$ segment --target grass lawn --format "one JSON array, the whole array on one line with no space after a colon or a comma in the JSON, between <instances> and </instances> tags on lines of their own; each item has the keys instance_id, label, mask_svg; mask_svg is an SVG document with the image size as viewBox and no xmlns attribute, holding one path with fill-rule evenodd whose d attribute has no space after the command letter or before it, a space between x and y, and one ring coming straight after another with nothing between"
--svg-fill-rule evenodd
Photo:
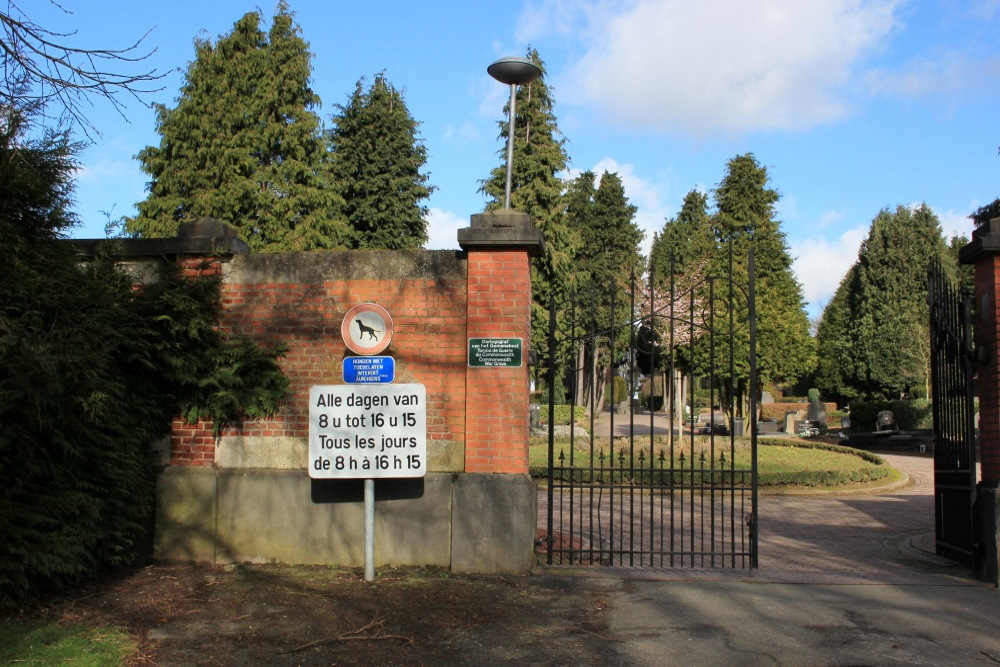
<instances>
[{"instance_id":1,"label":"grass lawn","mask_svg":"<svg viewBox=\"0 0 1000 667\"><path fill-rule=\"evenodd\" d=\"M883 459L867 452L809 440L760 438L758 442L758 479L761 486L800 486L811 487L859 484L891 479L894 472ZM732 449L728 437L716 437L713 449L710 438L699 436L692 442L690 438L674 439L673 467L688 470L692 469L692 451L695 470L711 469L714 460L716 469L750 470L750 439L737 438ZM614 458L610 458L611 444L608 438L596 438L594 442L594 468L629 467L629 445L627 438L616 438L613 446ZM543 477L547 475L547 438L533 438L530 447L530 463L533 475ZM589 439L575 439L572 468L587 468L591 467ZM635 437L633 460L636 467L649 468L649 437ZM670 442L664 437L655 439L653 450L659 468L662 455L664 468L671 468ZM560 438L555 441L556 458L563 454L563 466L570 467L570 438ZM600 459L602 452L605 456L603 463Z\"/></svg>"},{"instance_id":2,"label":"grass lawn","mask_svg":"<svg viewBox=\"0 0 1000 667\"><path fill-rule=\"evenodd\" d=\"M42 664L47 665L68 663L75 665L102 667L106 665L125 665L131 656L137 654L137 646L125 630L114 627L93 627L56 621L25 623L9 620L0 622L0 664Z\"/></svg>"}]
</instances>

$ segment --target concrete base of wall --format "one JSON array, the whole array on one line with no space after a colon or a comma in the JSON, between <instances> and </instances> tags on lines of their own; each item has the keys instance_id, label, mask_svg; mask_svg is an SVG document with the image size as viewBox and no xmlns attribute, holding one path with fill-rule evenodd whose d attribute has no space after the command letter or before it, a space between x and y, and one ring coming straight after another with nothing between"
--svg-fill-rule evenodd
<instances>
[{"instance_id":1,"label":"concrete base of wall","mask_svg":"<svg viewBox=\"0 0 1000 667\"><path fill-rule=\"evenodd\" d=\"M303 470L281 470L168 467L161 473L158 483L154 557L162 560L225 563L236 562L314 564L360 567L364 563L363 481L310 480ZM376 480L375 558L377 566L439 566L465 572L528 573L533 569L536 525L536 492L534 482L525 475L431 473L419 480Z\"/></svg>"}]
</instances>

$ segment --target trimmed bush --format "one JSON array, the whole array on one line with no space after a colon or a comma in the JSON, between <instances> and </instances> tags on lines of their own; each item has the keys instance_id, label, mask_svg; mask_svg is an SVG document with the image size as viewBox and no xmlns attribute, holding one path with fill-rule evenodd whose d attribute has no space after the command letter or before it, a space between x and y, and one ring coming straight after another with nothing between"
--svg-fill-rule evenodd
<instances>
[{"instance_id":1,"label":"trimmed bush","mask_svg":"<svg viewBox=\"0 0 1000 667\"><path fill-rule=\"evenodd\" d=\"M870 432L876 430L876 418L878 413L885 410L891 410L894 414L897 427L902 430L909 430L928 429L932 428L932 402L924 398L914 400L896 400L892 401L882 400L856 401L850 405L851 432Z\"/></svg>"},{"instance_id":2,"label":"trimmed bush","mask_svg":"<svg viewBox=\"0 0 1000 667\"><path fill-rule=\"evenodd\" d=\"M554 405L554 421L556 425L569 425L571 422L571 410L574 406L566 405ZM586 417L586 408L583 406L575 406L575 415L571 423L580 423L584 421ZM547 407L543 405L540 414L540 424L548 424L548 419L549 415Z\"/></svg>"},{"instance_id":3,"label":"trimmed bush","mask_svg":"<svg viewBox=\"0 0 1000 667\"><path fill-rule=\"evenodd\" d=\"M809 402L800 402L798 403L776 403L762 404L759 406L762 420L772 419L778 422L783 422L786 412L793 410L800 411L804 413L808 410ZM836 403L823 403L826 406L829 423L829 418L836 410Z\"/></svg>"}]
</instances>

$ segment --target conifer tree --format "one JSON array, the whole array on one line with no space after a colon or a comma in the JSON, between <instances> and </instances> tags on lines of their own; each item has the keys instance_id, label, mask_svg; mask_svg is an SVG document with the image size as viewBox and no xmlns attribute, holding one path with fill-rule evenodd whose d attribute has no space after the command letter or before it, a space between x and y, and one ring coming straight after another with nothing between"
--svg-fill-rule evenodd
<instances>
[{"instance_id":1,"label":"conifer tree","mask_svg":"<svg viewBox=\"0 0 1000 667\"><path fill-rule=\"evenodd\" d=\"M617 174L604 172L598 186L594 187L595 175L587 170L572 182L568 191L567 219L572 229L579 237L579 245L575 262L576 281L581 289L585 313L584 320L594 331L610 331L613 324L620 329L614 331L615 347L590 347L582 350L583 363L581 367L583 382L577 383L579 405L589 405L591 393L588 381L592 378L597 382L593 393L598 411L603 403L605 371L622 356L631 341L627 329L620 327L630 321L628 294L632 277L640 272L642 259L639 247L644 235L634 222L636 207L628 202L621 180Z\"/></svg>"},{"instance_id":2,"label":"conifer tree","mask_svg":"<svg viewBox=\"0 0 1000 667\"><path fill-rule=\"evenodd\" d=\"M655 278L668 279L671 269L671 260L675 272L683 274L707 258L715 247L714 236L707 208L708 195L692 189L685 197L677 217L667 221L659 233L654 236L649 259L649 269Z\"/></svg>"},{"instance_id":3,"label":"conifer tree","mask_svg":"<svg viewBox=\"0 0 1000 667\"><path fill-rule=\"evenodd\" d=\"M284 0L278 6L269 32L262 31L260 13L249 12L235 24L232 31L216 41L196 40L196 59L189 65L176 107L156 106L160 146L148 146L137 155L150 179L147 199L139 204L139 216L126 221L126 232L141 236L169 236L175 234L179 221L209 215L232 225L256 252L345 247L349 234L341 212L342 202L331 184L319 118L313 110L320 101L309 85L311 55Z\"/></svg>"},{"instance_id":4,"label":"conifer tree","mask_svg":"<svg viewBox=\"0 0 1000 667\"><path fill-rule=\"evenodd\" d=\"M739 294L748 287L747 258L750 248L755 249L758 373L761 381L791 382L813 369L815 362L815 343L811 336L801 288L792 270L792 260L779 222L775 218L775 206L781 195L768 186L769 175L752 154L744 154L730 160L724 177L714 192L717 210L712 222L719 248L715 255L712 271L714 275L726 275L728 271L728 243L732 243L734 280L737 286L733 293L736 377L732 378L737 410L742 411L748 398L749 380L749 333L745 299Z\"/></svg>"},{"instance_id":5,"label":"conifer tree","mask_svg":"<svg viewBox=\"0 0 1000 667\"><path fill-rule=\"evenodd\" d=\"M840 344L842 366L841 371L848 386L861 396L898 399L915 386L926 386L929 374L929 342L927 288L927 267L931 259L938 259L949 273L954 277L954 266L943 238L939 220L929 207L923 205L914 210L899 205L894 212L884 209L873 219L868 236L862 244L855 269L857 277L849 299L850 320Z\"/></svg>"},{"instance_id":6,"label":"conifer tree","mask_svg":"<svg viewBox=\"0 0 1000 667\"><path fill-rule=\"evenodd\" d=\"M850 350L851 303L852 295L857 291L858 269L856 262L843 278L832 298L823 311L816 331L817 351L817 365L814 375L814 383L826 400L834 400L840 402L852 399L857 395L857 391L844 377L843 369Z\"/></svg>"},{"instance_id":7,"label":"conifer tree","mask_svg":"<svg viewBox=\"0 0 1000 667\"><path fill-rule=\"evenodd\" d=\"M418 124L409 113L401 93L386 78L384 72L376 75L370 87L365 91L362 78L346 106L340 106L329 136L333 153L332 172L334 180L345 202L345 215L353 233L352 248L414 249L421 247L427 240L426 207L420 203L429 197L433 188L427 185L428 177L420 172L427 159L426 149L418 138Z\"/></svg>"},{"instance_id":8,"label":"conifer tree","mask_svg":"<svg viewBox=\"0 0 1000 667\"><path fill-rule=\"evenodd\" d=\"M691 370L690 343L691 330L678 322L698 315L691 311L691 301L686 291L694 288L702 281L707 263L716 250L716 242L708 209L708 195L692 189L685 197L680 211L676 217L666 221L661 231L654 236L648 264L652 284L646 308L657 312L651 330L648 324L640 329L639 338L643 345L643 354L638 355L639 364L645 374L652 375L658 370L664 371L660 387L666 387L668 379L673 383L673 396L676 403L670 408L674 414L682 414L686 398L685 375ZM674 378L667 378L671 365L674 370ZM701 310L700 302L696 309Z\"/></svg>"},{"instance_id":9,"label":"conifer tree","mask_svg":"<svg viewBox=\"0 0 1000 667\"><path fill-rule=\"evenodd\" d=\"M541 362L536 371L544 373L547 359L548 305L550 294L563 302L570 291L574 240L564 218L563 182L558 175L567 168L569 159L565 149L565 141L558 128L551 91L544 78L545 66L536 50L529 47L526 57L542 70L542 78L516 89L515 148L512 168L511 207L531 216L545 239L545 255L534 260L532 267L533 300L532 317L532 345L539 353ZM507 119L499 123L502 145L501 162L481 184L480 192L492 198L485 208L492 211L503 207L506 178L506 145L509 129ZM506 119L509 103L503 108Z\"/></svg>"}]
</instances>

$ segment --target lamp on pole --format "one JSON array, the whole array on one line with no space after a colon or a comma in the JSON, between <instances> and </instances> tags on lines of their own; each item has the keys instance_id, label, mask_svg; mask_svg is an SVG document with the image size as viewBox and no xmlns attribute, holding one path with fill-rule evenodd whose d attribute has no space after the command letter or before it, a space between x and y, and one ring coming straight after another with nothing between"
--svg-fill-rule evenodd
<instances>
[{"instance_id":1,"label":"lamp on pole","mask_svg":"<svg viewBox=\"0 0 1000 667\"><path fill-rule=\"evenodd\" d=\"M516 85L523 85L538 79L542 73L541 69L529 60L522 58L507 57L496 60L487 69L488 74L498 81L510 86L508 137L504 209L510 209L514 136L516 93Z\"/></svg>"}]
</instances>

